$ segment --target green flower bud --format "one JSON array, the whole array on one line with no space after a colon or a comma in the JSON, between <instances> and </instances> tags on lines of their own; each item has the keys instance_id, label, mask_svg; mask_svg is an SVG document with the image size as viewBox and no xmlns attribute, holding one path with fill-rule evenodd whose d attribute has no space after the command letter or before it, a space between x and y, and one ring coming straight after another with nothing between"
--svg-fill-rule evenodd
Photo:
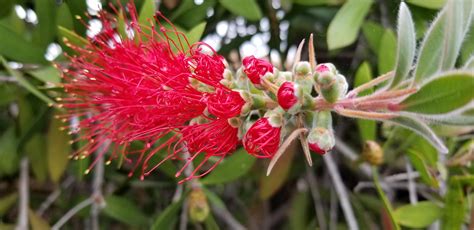
<instances>
[{"instance_id":1,"label":"green flower bud","mask_svg":"<svg viewBox=\"0 0 474 230\"><path fill-rule=\"evenodd\" d=\"M309 62L304 61L296 63L295 67L295 71L297 75L304 76L310 73L311 71L311 66Z\"/></svg>"},{"instance_id":2,"label":"green flower bud","mask_svg":"<svg viewBox=\"0 0 474 230\"><path fill-rule=\"evenodd\" d=\"M202 190L201 188L196 188L191 191L188 196L188 211L190 218L193 222L202 222L208 217L210 210L207 200L206 196Z\"/></svg>"},{"instance_id":3,"label":"green flower bud","mask_svg":"<svg viewBox=\"0 0 474 230\"><path fill-rule=\"evenodd\" d=\"M335 145L335 138L333 133L332 130L325 128L321 127L317 127L312 129L308 135L308 139L307 137L309 147L311 150L321 155L325 154L327 152L332 150Z\"/></svg>"},{"instance_id":4,"label":"green flower bud","mask_svg":"<svg viewBox=\"0 0 474 230\"><path fill-rule=\"evenodd\" d=\"M318 74L316 81L323 96L328 102L333 103L337 101L339 99L344 97L347 92L348 88L348 85L346 80L344 76L339 74L335 75L331 73L328 71Z\"/></svg>"}]
</instances>

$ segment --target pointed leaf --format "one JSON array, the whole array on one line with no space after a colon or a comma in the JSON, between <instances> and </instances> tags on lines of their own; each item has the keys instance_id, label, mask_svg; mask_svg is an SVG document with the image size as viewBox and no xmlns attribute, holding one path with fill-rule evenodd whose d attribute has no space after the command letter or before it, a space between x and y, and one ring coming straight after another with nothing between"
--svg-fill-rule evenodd
<instances>
[{"instance_id":1,"label":"pointed leaf","mask_svg":"<svg viewBox=\"0 0 474 230\"><path fill-rule=\"evenodd\" d=\"M446 0L406 0L408 3L422 7L432 9L437 9L441 8L445 4Z\"/></svg>"},{"instance_id":2,"label":"pointed leaf","mask_svg":"<svg viewBox=\"0 0 474 230\"><path fill-rule=\"evenodd\" d=\"M463 193L463 189L461 185L457 180L451 179L448 183L448 190L445 196L445 203L444 208L442 213L443 213L441 221L441 229L446 230L461 229L464 222L464 218L465 212L464 208L465 202L465 198Z\"/></svg>"},{"instance_id":3,"label":"pointed leaf","mask_svg":"<svg viewBox=\"0 0 474 230\"><path fill-rule=\"evenodd\" d=\"M106 215L115 219L122 222L132 226L139 226L147 224L148 219L144 213L130 200L127 198L115 196L112 195L105 198L106 205L103 210Z\"/></svg>"},{"instance_id":4,"label":"pointed leaf","mask_svg":"<svg viewBox=\"0 0 474 230\"><path fill-rule=\"evenodd\" d=\"M364 19L368 13L373 2L373 0L349 0L343 5L334 18L331 22L329 26L327 34L327 38L328 48L331 50L345 47L352 44L356 39Z\"/></svg>"},{"instance_id":5,"label":"pointed leaf","mask_svg":"<svg viewBox=\"0 0 474 230\"><path fill-rule=\"evenodd\" d=\"M251 21L256 21L262 18L262 14L261 10L259 6L255 0L241 0L237 3L236 1L232 0L219 0L219 3L225 8L234 14L240 16L242 16Z\"/></svg>"},{"instance_id":6,"label":"pointed leaf","mask_svg":"<svg viewBox=\"0 0 474 230\"><path fill-rule=\"evenodd\" d=\"M46 83L60 83L61 81L59 70L52 66L46 66L46 67L39 69L33 70L28 72L29 74L37 79Z\"/></svg>"},{"instance_id":7,"label":"pointed leaf","mask_svg":"<svg viewBox=\"0 0 474 230\"><path fill-rule=\"evenodd\" d=\"M439 185L438 181L436 179L430 172L427 165L426 161L423 157L423 155L415 150L411 149L410 148L407 153L411 162L415 168L420 174L421 180L425 183L429 185L434 187L438 187Z\"/></svg>"},{"instance_id":8,"label":"pointed leaf","mask_svg":"<svg viewBox=\"0 0 474 230\"><path fill-rule=\"evenodd\" d=\"M201 38L204 32L206 26L206 22L202 22L193 28L188 32L186 34L187 39L190 44L193 44L199 41L200 41Z\"/></svg>"},{"instance_id":9,"label":"pointed leaf","mask_svg":"<svg viewBox=\"0 0 474 230\"><path fill-rule=\"evenodd\" d=\"M148 25L149 25L148 21L146 20L154 20L154 18L153 18L157 10L156 8L156 4L154 0L145 0L140 10L139 18L138 19L139 24Z\"/></svg>"},{"instance_id":10,"label":"pointed leaf","mask_svg":"<svg viewBox=\"0 0 474 230\"><path fill-rule=\"evenodd\" d=\"M58 119L52 118L49 126L47 138L47 155L49 174L54 183L58 183L67 167L69 160L69 156L71 153L71 147L69 143L70 138L66 130L62 130L61 127L65 125Z\"/></svg>"},{"instance_id":11,"label":"pointed leaf","mask_svg":"<svg viewBox=\"0 0 474 230\"><path fill-rule=\"evenodd\" d=\"M86 38L82 37L75 32L66 28L59 26L58 29L59 29L59 33L63 39L66 39L71 43L78 46L82 46L88 44L88 42Z\"/></svg>"},{"instance_id":12,"label":"pointed leaf","mask_svg":"<svg viewBox=\"0 0 474 230\"><path fill-rule=\"evenodd\" d=\"M246 174L250 170L254 163L256 159L251 155L246 152L243 147L235 152L230 156L225 158L209 175L200 180L202 184L213 184L226 183L237 179Z\"/></svg>"},{"instance_id":13,"label":"pointed leaf","mask_svg":"<svg viewBox=\"0 0 474 230\"><path fill-rule=\"evenodd\" d=\"M0 174L5 174L10 175L16 172L18 168L19 162L19 158L17 152L17 141L15 133L15 129L14 126L10 126L0 137Z\"/></svg>"},{"instance_id":14,"label":"pointed leaf","mask_svg":"<svg viewBox=\"0 0 474 230\"><path fill-rule=\"evenodd\" d=\"M28 216L31 227L32 230L47 230L51 229L51 228L46 220L45 220L39 216L33 211L30 209L28 209Z\"/></svg>"},{"instance_id":15,"label":"pointed leaf","mask_svg":"<svg viewBox=\"0 0 474 230\"><path fill-rule=\"evenodd\" d=\"M413 205L405 205L400 207L395 210L394 214L399 224L407 227L414 228L424 228L429 226L435 221L441 217L442 213L442 208L434 203L430 201L423 201Z\"/></svg>"},{"instance_id":16,"label":"pointed leaf","mask_svg":"<svg viewBox=\"0 0 474 230\"><path fill-rule=\"evenodd\" d=\"M56 34L56 6L55 1L47 0L35 0L35 12L38 19L38 23L35 29L33 38L34 38L35 43L39 44L41 47L45 47L54 41Z\"/></svg>"},{"instance_id":17,"label":"pointed leaf","mask_svg":"<svg viewBox=\"0 0 474 230\"><path fill-rule=\"evenodd\" d=\"M378 73L380 74L384 74L394 69L396 60L397 44L397 39L393 31L389 29L386 29L381 39L379 48L378 53Z\"/></svg>"},{"instance_id":18,"label":"pointed leaf","mask_svg":"<svg viewBox=\"0 0 474 230\"><path fill-rule=\"evenodd\" d=\"M174 202L167 207L167 208L162 211L153 224L151 228L153 230L171 229L175 229L175 226L178 219L179 213L180 210L183 202L183 200L179 200L178 202Z\"/></svg>"},{"instance_id":19,"label":"pointed leaf","mask_svg":"<svg viewBox=\"0 0 474 230\"><path fill-rule=\"evenodd\" d=\"M8 28L1 24L0 25L0 54L13 60L28 63L42 63L46 62L45 57L44 59L45 50L39 46L30 42L25 39L20 35Z\"/></svg>"},{"instance_id":20,"label":"pointed leaf","mask_svg":"<svg viewBox=\"0 0 474 230\"><path fill-rule=\"evenodd\" d=\"M401 104L403 110L413 112L425 114L441 114L449 112L462 107L474 100L474 73L466 71L454 71L441 74L437 77L423 86L422 86L420 90L406 99Z\"/></svg>"},{"instance_id":21,"label":"pointed leaf","mask_svg":"<svg viewBox=\"0 0 474 230\"><path fill-rule=\"evenodd\" d=\"M395 76L391 84L391 88L395 87L405 79L408 74L410 70L415 56L416 44L416 37L414 25L412 17L410 11L403 1L400 5L398 16L398 33L397 58L395 68Z\"/></svg>"},{"instance_id":22,"label":"pointed leaf","mask_svg":"<svg viewBox=\"0 0 474 230\"><path fill-rule=\"evenodd\" d=\"M376 136L376 129L377 127L375 121L371 120L369 120L357 119L357 123L359 130L360 135L363 141L371 140L375 140ZM358 68L354 81L354 87L356 87L370 81L373 78L370 66L368 62L365 62L361 64L362 65ZM373 93L373 89L372 88L367 90L360 93L358 94L361 96Z\"/></svg>"}]
</instances>

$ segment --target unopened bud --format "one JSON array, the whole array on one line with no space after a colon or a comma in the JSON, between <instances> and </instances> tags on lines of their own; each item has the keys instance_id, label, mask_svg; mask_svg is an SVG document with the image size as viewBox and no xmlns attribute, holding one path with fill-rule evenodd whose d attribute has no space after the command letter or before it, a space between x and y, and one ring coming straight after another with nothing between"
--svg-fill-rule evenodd
<instances>
[{"instance_id":1,"label":"unopened bud","mask_svg":"<svg viewBox=\"0 0 474 230\"><path fill-rule=\"evenodd\" d=\"M364 144L362 154L363 159L370 164L376 166L381 165L383 162L383 150L379 144L377 142L368 140Z\"/></svg>"},{"instance_id":2,"label":"unopened bud","mask_svg":"<svg viewBox=\"0 0 474 230\"><path fill-rule=\"evenodd\" d=\"M339 74L336 75L329 72L324 72L320 74L319 73L316 82L319 86L320 89L323 96L328 102L333 103L337 101L339 99L345 96L346 92L347 94L348 85L344 76Z\"/></svg>"},{"instance_id":3,"label":"unopened bud","mask_svg":"<svg viewBox=\"0 0 474 230\"><path fill-rule=\"evenodd\" d=\"M311 150L321 155L325 154L327 152L332 150L335 145L335 138L333 133L332 130L325 128L321 127L317 127L312 129L307 138L310 150Z\"/></svg>"},{"instance_id":4,"label":"unopened bud","mask_svg":"<svg viewBox=\"0 0 474 230\"><path fill-rule=\"evenodd\" d=\"M331 63L324 63L317 65L315 71L317 73L329 72L333 74L337 74L337 70L335 66Z\"/></svg>"},{"instance_id":5,"label":"unopened bud","mask_svg":"<svg viewBox=\"0 0 474 230\"><path fill-rule=\"evenodd\" d=\"M295 71L297 75L301 75L304 76L311 72L311 66L309 62L303 61L301 62L296 63L295 67Z\"/></svg>"},{"instance_id":6,"label":"unopened bud","mask_svg":"<svg viewBox=\"0 0 474 230\"><path fill-rule=\"evenodd\" d=\"M279 105L285 110L289 110L298 105L299 98L297 97L296 92L296 87L295 83L291 82L285 82L279 88L277 97Z\"/></svg>"},{"instance_id":7,"label":"unopened bud","mask_svg":"<svg viewBox=\"0 0 474 230\"><path fill-rule=\"evenodd\" d=\"M193 222L202 222L208 217L210 210L207 200L206 196L202 190L203 189L197 188L199 189L193 189L190 193L188 197L188 210L190 218Z\"/></svg>"}]
</instances>

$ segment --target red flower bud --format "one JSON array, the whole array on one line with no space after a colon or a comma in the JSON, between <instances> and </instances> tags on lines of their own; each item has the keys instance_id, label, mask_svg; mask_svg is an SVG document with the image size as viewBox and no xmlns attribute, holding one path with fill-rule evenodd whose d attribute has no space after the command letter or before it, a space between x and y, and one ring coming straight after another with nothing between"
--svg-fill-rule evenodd
<instances>
[{"instance_id":1,"label":"red flower bud","mask_svg":"<svg viewBox=\"0 0 474 230\"><path fill-rule=\"evenodd\" d=\"M240 93L224 88L217 88L216 92L208 97L207 106L209 113L217 117L222 118L231 118L240 115L242 108L245 104L245 102L240 95Z\"/></svg>"},{"instance_id":2,"label":"red flower bud","mask_svg":"<svg viewBox=\"0 0 474 230\"><path fill-rule=\"evenodd\" d=\"M283 109L288 110L299 101L295 94L295 90L294 83L292 82L284 82L280 87L278 91L277 99L279 104Z\"/></svg>"},{"instance_id":3,"label":"red flower bud","mask_svg":"<svg viewBox=\"0 0 474 230\"><path fill-rule=\"evenodd\" d=\"M316 68L316 72L321 73L329 71L329 69L326 65L322 64L320 66L319 64Z\"/></svg>"},{"instance_id":4,"label":"red flower bud","mask_svg":"<svg viewBox=\"0 0 474 230\"><path fill-rule=\"evenodd\" d=\"M328 129L322 127L318 127L313 129L312 129L308 136L308 144L310 149L315 152L321 155L325 154L326 152L331 151L335 144L335 139L332 131Z\"/></svg>"},{"instance_id":5,"label":"red flower bud","mask_svg":"<svg viewBox=\"0 0 474 230\"><path fill-rule=\"evenodd\" d=\"M268 72L273 73L273 68L272 64L264 60L255 58L252 54L252 56L245 57L242 62L243 63L244 71L253 84L258 85L260 85L261 81L261 77L262 77Z\"/></svg>"},{"instance_id":6,"label":"red flower bud","mask_svg":"<svg viewBox=\"0 0 474 230\"><path fill-rule=\"evenodd\" d=\"M252 155L259 158L271 158L277 152L280 143L280 139L281 127L275 127L269 122L268 118L263 117L256 121L250 128L245 135L243 139L243 145L247 152Z\"/></svg>"}]
</instances>

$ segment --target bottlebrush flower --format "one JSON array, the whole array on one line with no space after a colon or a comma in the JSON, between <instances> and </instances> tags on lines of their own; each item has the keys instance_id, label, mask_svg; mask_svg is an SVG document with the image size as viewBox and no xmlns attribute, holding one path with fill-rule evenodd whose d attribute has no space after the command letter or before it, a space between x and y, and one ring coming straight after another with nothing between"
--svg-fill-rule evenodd
<instances>
[{"instance_id":1,"label":"bottlebrush flower","mask_svg":"<svg viewBox=\"0 0 474 230\"><path fill-rule=\"evenodd\" d=\"M292 82L284 82L280 87L278 91L277 97L279 105L283 108L283 109L288 110L294 106L298 101L298 98L295 93L295 84Z\"/></svg>"},{"instance_id":2,"label":"bottlebrush flower","mask_svg":"<svg viewBox=\"0 0 474 230\"><path fill-rule=\"evenodd\" d=\"M207 106L209 113L217 117L222 118L231 118L240 115L242 108L246 102L242 98L238 92L232 91L226 88L220 87L222 88L217 88L215 93L210 95L207 100Z\"/></svg>"},{"instance_id":3,"label":"bottlebrush flower","mask_svg":"<svg viewBox=\"0 0 474 230\"><path fill-rule=\"evenodd\" d=\"M223 58L215 53L209 54L203 52L201 48L208 45L200 42L190 46L184 35L175 29L166 29L159 20L149 26L140 25L137 20L136 8L130 3L120 12L129 12L131 21L130 26L134 33L134 37L121 36L116 29L116 21L113 16L103 12L98 14L103 26L102 33L92 38L88 38L88 42L83 47L66 42L77 54L69 57L71 64L61 72L64 79L64 89L68 96L62 99L60 106L66 108L67 112L62 118L73 120L78 119L78 126L75 132L78 136L76 141L85 140L89 142L74 154L81 157L85 157L97 150L100 158L108 149L112 150L111 158L115 158L119 154L123 154L127 162L132 162L131 155L135 163L135 169L149 155L153 155L160 149L178 142L179 138L175 135L161 147L153 146L163 136L180 131L197 134L185 128L191 119L201 116L206 108L208 94L197 90L190 85L191 78L214 87L221 87L218 82L222 79L224 68ZM209 127L220 128L226 135L237 131L226 126L220 120L199 128L192 126L194 130L207 131L201 137L218 138L209 133ZM226 149L235 145L214 146L218 141L213 139L203 151ZM142 150L130 152L127 147L136 140L145 143ZM190 149L201 149L196 137L190 141ZM172 40L169 35L180 37L178 41ZM167 19L158 12L157 15L172 25ZM156 30L154 26L160 26L160 31Z\"/></svg>"},{"instance_id":4,"label":"bottlebrush flower","mask_svg":"<svg viewBox=\"0 0 474 230\"><path fill-rule=\"evenodd\" d=\"M281 126L272 125L267 117L264 117L257 120L250 128L245 135L243 139L243 145L247 152L252 155L259 158L271 158L277 151L279 147L280 141Z\"/></svg>"},{"instance_id":5,"label":"bottlebrush flower","mask_svg":"<svg viewBox=\"0 0 474 230\"><path fill-rule=\"evenodd\" d=\"M253 84L257 86L261 84L261 77L263 77L267 72L273 73L273 68L272 64L264 60L256 58L252 55L252 56L245 57L242 61L245 73Z\"/></svg>"}]
</instances>

